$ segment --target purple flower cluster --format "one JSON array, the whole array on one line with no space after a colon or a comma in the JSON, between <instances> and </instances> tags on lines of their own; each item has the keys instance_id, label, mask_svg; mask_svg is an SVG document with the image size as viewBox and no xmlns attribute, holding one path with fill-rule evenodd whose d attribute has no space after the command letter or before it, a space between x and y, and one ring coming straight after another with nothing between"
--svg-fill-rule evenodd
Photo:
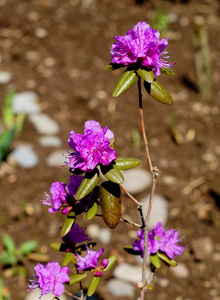
<instances>
[{"instance_id":1,"label":"purple flower cluster","mask_svg":"<svg viewBox=\"0 0 220 300\"><path fill-rule=\"evenodd\" d=\"M139 62L144 66L153 70L155 76L160 75L160 69L164 67L169 68L175 64L169 62L162 59L163 55L165 59L170 57L167 56L168 52L163 52L168 44L168 39L160 39L160 35L159 31L152 29L148 23L144 22L138 22L134 27L134 28L128 31L125 36L114 36L117 42L112 45L111 49L112 59L111 58L112 63L118 64L124 66L135 64Z\"/></svg>"},{"instance_id":2,"label":"purple flower cluster","mask_svg":"<svg viewBox=\"0 0 220 300\"><path fill-rule=\"evenodd\" d=\"M62 238L64 242L68 245L76 244L79 243L83 242L88 241L90 240L88 236L88 235L85 234L83 229L82 229L76 222L68 233L67 235L66 235Z\"/></svg>"},{"instance_id":3,"label":"purple flower cluster","mask_svg":"<svg viewBox=\"0 0 220 300\"><path fill-rule=\"evenodd\" d=\"M58 297L62 295L64 291L64 287L63 283L68 282L70 279L68 275L69 269L68 271L68 267L63 267L61 268L58 262L50 262L43 266L42 264L38 263L35 267L36 275L36 279L31 279L30 282L32 282L28 285L31 291L40 288L41 290L41 297L51 292L56 296Z\"/></svg>"},{"instance_id":4,"label":"purple flower cluster","mask_svg":"<svg viewBox=\"0 0 220 300\"><path fill-rule=\"evenodd\" d=\"M98 268L98 260L104 251L104 250L102 247L99 251L99 252L91 250L87 247L87 253L85 257L83 257L78 254L77 255L77 269L82 271L94 269L94 275L97 277L101 277L102 275L102 270L107 266L109 262L107 258L103 259L100 266Z\"/></svg>"},{"instance_id":5,"label":"purple flower cluster","mask_svg":"<svg viewBox=\"0 0 220 300\"><path fill-rule=\"evenodd\" d=\"M69 146L74 150L69 152L68 160L69 159L68 163L72 171L79 169L85 172L91 172L99 163L106 166L110 164L114 160L118 157L115 152L110 146L110 139L114 139L114 134L107 127L101 128L100 124L93 120L89 120L84 125L84 134L78 134L71 130L68 141Z\"/></svg>"},{"instance_id":6,"label":"purple flower cluster","mask_svg":"<svg viewBox=\"0 0 220 300\"><path fill-rule=\"evenodd\" d=\"M70 182L69 185L66 184L62 182L57 181L51 184L50 191L51 195L50 195L46 193L46 200L41 200L43 204L51 206L53 206L47 210L51 213L54 213L58 211L61 207L63 207L62 212L63 214L67 214L72 210L71 206L68 206L67 199L74 199L76 193L83 179L83 175L73 175L69 177ZM81 206L86 207L90 204L89 201L84 202L91 196L89 195L83 199L79 202L78 201L78 206L83 207Z\"/></svg>"},{"instance_id":7,"label":"purple flower cluster","mask_svg":"<svg viewBox=\"0 0 220 300\"><path fill-rule=\"evenodd\" d=\"M66 193L65 189L66 185L67 184L57 181L51 184L50 191L51 195L46 194L46 200L41 200L43 204L53 206L47 210L51 213L54 213L58 211L63 204L66 203Z\"/></svg>"},{"instance_id":8,"label":"purple flower cluster","mask_svg":"<svg viewBox=\"0 0 220 300\"><path fill-rule=\"evenodd\" d=\"M176 256L180 256L184 250L186 248L183 246L178 245L178 242L180 242L182 238L180 240L178 231L174 231L173 229L166 231L165 230L160 222L158 222L157 226L153 227L151 232L148 232L148 251L147 255L155 254L158 251L164 252L170 259L173 259L175 255ZM140 239L133 243L133 250L136 251L140 251L141 253L141 257L145 256L144 255L144 232L142 229L137 231L137 237Z\"/></svg>"}]
</instances>

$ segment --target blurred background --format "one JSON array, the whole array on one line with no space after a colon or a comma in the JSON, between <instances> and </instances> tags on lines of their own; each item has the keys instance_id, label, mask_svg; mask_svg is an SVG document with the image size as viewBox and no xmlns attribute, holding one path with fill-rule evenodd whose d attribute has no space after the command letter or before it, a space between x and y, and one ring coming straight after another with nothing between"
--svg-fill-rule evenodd
<instances>
[{"instance_id":1,"label":"blurred background","mask_svg":"<svg viewBox=\"0 0 220 300\"><path fill-rule=\"evenodd\" d=\"M169 37L168 50L171 56L170 61L177 63L173 68L175 76L161 75L158 79L173 96L174 106L167 106L157 102L144 92L143 99L143 108L153 165L159 168L156 190L156 199L152 223L160 219L166 227L178 229L188 247L179 259L179 266L171 270L165 266L157 271L153 284L155 289L148 292L146 299L205 300L220 300L220 240L219 236L220 212L219 158L220 154L220 121L219 114L220 92L219 88L220 46L219 34L220 22L220 3L216 0L190 0L186 1L138 0L103 1L99 0L0 0L0 226L1 244L0 294L5 300L12 299L20 300L26 297L27 282L37 261L46 262L54 259L62 261L62 255L50 249L49 242L59 241L59 228L63 222L60 214L50 215L38 199L45 198L44 191L48 191L52 181L69 181L68 167L60 167L64 162L63 154L68 150L67 138L71 129L82 134L84 122L93 119L110 128L115 133L115 150L121 156L131 156L142 159L141 171L148 168L141 136L138 108L137 89L135 85L127 92L115 99L111 95L122 69L111 72L103 71L111 60L110 49L116 35L123 35L139 21L145 21L161 32L161 37ZM121 224L114 230L106 229L104 222L100 220L93 227L82 217L83 225L99 244L107 248L105 255L115 254L118 258L118 266L128 263L128 267L140 268L140 260L127 254L122 248L133 242L136 236L135 229L130 225ZM107 274L98 290L101 299L136 299L133 281L122 272L120 276L114 273ZM132 181L136 198L144 201L150 190L149 171L135 176L139 181ZM123 201L123 216L138 222L134 204L124 196ZM124 293L120 286L106 286L106 282L116 279L121 285L125 284ZM142 177L144 182L140 189L135 189Z\"/></svg>"}]
</instances>

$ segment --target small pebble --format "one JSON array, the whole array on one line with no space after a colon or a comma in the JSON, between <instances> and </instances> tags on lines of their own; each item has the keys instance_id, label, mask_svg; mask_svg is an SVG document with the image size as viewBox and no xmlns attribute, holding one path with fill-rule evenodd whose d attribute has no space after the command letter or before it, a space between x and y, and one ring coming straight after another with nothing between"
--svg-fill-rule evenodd
<instances>
[{"instance_id":1,"label":"small pebble","mask_svg":"<svg viewBox=\"0 0 220 300\"><path fill-rule=\"evenodd\" d=\"M22 146L18 146L10 155L17 163L19 165L25 168L29 168L33 167L37 165L39 161L39 159L37 155L33 150L31 146L24 145Z\"/></svg>"},{"instance_id":2,"label":"small pebble","mask_svg":"<svg viewBox=\"0 0 220 300\"><path fill-rule=\"evenodd\" d=\"M65 150L58 150L56 151L55 151L48 155L46 159L46 164L50 167L60 167L64 165L65 165L65 161L68 160L63 156L67 154L67 151Z\"/></svg>"},{"instance_id":3,"label":"small pebble","mask_svg":"<svg viewBox=\"0 0 220 300\"><path fill-rule=\"evenodd\" d=\"M43 39L47 37L48 35L48 31L44 28L37 28L35 31L35 36L40 39Z\"/></svg>"},{"instance_id":4,"label":"small pebble","mask_svg":"<svg viewBox=\"0 0 220 300\"><path fill-rule=\"evenodd\" d=\"M169 286L170 282L168 279L164 278L158 278L157 281L157 283L160 287L165 288Z\"/></svg>"},{"instance_id":5,"label":"small pebble","mask_svg":"<svg viewBox=\"0 0 220 300\"><path fill-rule=\"evenodd\" d=\"M0 84L4 85L2 84L8 84L6 83L10 82L11 78L12 78L12 74L9 72L4 71L0 71Z\"/></svg>"},{"instance_id":6,"label":"small pebble","mask_svg":"<svg viewBox=\"0 0 220 300\"><path fill-rule=\"evenodd\" d=\"M148 225L150 229L151 228L157 224L157 222L161 222L163 226L167 224L166 223L168 218L168 204L166 199L161 195L155 194L154 196L152 208L150 217ZM148 195L140 200L143 204L143 215L145 216L147 213L148 206L150 197L150 195Z\"/></svg>"},{"instance_id":7,"label":"small pebble","mask_svg":"<svg viewBox=\"0 0 220 300\"><path fill-rule=\"evenodd\" d=\"M31 92L24 92L16 94L15 95L13 101L13 106L12 106L14 114L15 113L21 113L32 114L39 113L40 111L40 107L37 101L38 101L39 96L34 92L30 91Z\"/></svg>"},{"instance_id":8,"label":"small pebble","mask_svg":"<svg viewBox=\"0 0 220 300\"><path fill-rule=\"evenodd\" d=\"M136 194L140 193L144 191L151 186L152 182L152 175L148 172L145 170L138 168L129 170L123 172L124 180L123 186L127 191L133 195Z\"/></svg>"},{"instance_id":9,"label":"small pebble","mask_svg":"<svg viewBox=\"0 0 220 300\"><path fill-rule=\"evenodd\" d=\"M118 278L117 279L129 282L134 283L140 282L142 277L142 268L131 265L127 263L122 263L117 266L116 267L113 272L114 277Z\"/></svg>"},{"instance_id":10,"label":"small pebble","mask_svg":"<svg viewBox=\"0 0 220 300\"><path fill-rule=\"evenodd\" d=\"M44 113L40 113L38 114L30 115L29 119L35 127L38 133L41 134L49 135L53 135L58 133L60 129L59 124L55 121L48 115Z\"/></svg>"},{"instance_id":11,"label":"small pebble","mask_svg":"<svg viewBox=\"0 0 220 300\"><path fill-rule=\"evenodd\" d=\"M106 288L107 286L108 291L113 295L117 297L125 296L130 297L132 297L134 294L134 285L117 279L110 279L107 283Z\"/></svg>"},{"instance_id":12,"label":"small pebble","mask_svg":"<svg viewBox=\"0 0 220 300\"><path fill-rule=\"evenodd\" d=\"M110 243L111 239L111 235L112 237L110 230L107 228L101 228L99 232L99 238L102 243L106 245Z\"/></svg>"},{"instance_id":13,"label":"small pebble","mask_svg":"<svg viewBox=\"0 0 220 300\"><path fill-rule=\"evenodd\" d=\"M90 237L92 238L90 239L95 239L99 237L100 229L100 227L96 224L90 224L89 226L88 224L87 230L86 230L89 236Z\"/></svg>"},{"instance_id":14,"label":"small pebble","mask_svg":"<svg viewBox=\"0 0 220 300\"><path fill-rule=\"evenodd\" d=\"M191 246L194 253L195 258L198 260L203 260L210 257L213 254L214 248L213 242L211 238L209 237L201 237L203 238L195 239L193 240Z\"/></svg>"},{"instance_id":15,"label":"small pebble","mask_svg":"<svg viewBox=\"0 0 220 300\"><path fill-rule=\"evenodd\" d=\"M27 292L26 295L25 300L39 300L39 298L42 300L50 300L54 299L54 294L50 293L46 295L44 295L40 298L41 294L41 290L39 288L38 290ZM60 300L67 300L67 298L64 294L59 297Z\"/></svg>"},{"instance_id":16,"label":"small pebble","mask_svg":"<svg viewBox=\"0 0 220 300\"><path fill-rule=\"evenodd\" d=\"M60 147L62 146L62 142L60 138L56 136L43 136L39 138L39 144L43 147Z\"/></svg>"},{"instance_id":17,"label":"small pebble","mask_svg":"<svg viewBox=\"0 0 220 300\"><path fill-rule=\"evenodd\" d=\"M188 278L190 274L188 269L185 264L181 263L177 263L179 264L175 267L171 268L171 271L173 274L174 275L178 278L182 278L183 279Z\"/></svg>"}]
</instances>

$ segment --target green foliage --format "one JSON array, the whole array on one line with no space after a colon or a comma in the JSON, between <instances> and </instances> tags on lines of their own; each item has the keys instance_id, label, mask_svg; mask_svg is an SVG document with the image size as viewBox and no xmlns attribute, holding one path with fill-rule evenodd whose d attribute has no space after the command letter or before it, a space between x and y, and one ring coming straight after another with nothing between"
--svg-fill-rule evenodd
<instances>
[{"instance_id":1,"label":"green foliage","mask_svg":"<svg viewBox=\"0 0 220 300\"><path fill-rule=\"evenodd\" d=\"M100 277L96 277L94 276L91 280L89 284L89 286L87 292L87 296L89 297L93 295L96 291L99 285L100 281Z\"/></svg>"},{"instance_id":2,"label":"green foliage","mask_svg":"<svg viewBox=\"0 0 220 300\"><path fill-rule=\"evenodd\" d=\"M121 193L121 189L119 184L114 183L110 181L106 181L105 183L104 181L100 187L100 202L102 211L103 219L108 227L112 229L113 229L119 224L121 215L121 197L122 199Z\"/></svg>"},{"instance_id":3,"label":"green foliage","mask_svg":"<svg viewBox=\"0 0 220 300\"><path fill-rule=\"evenodd\" d=\"M114 265L117 259L118 258L114 255L112 255L108 257L108 260L109 262L106 268L105 267L103 271L109 271Z\"/></svg>"},{"instance_id":4,"label":"green foliage","mask_svg":"<svg viewBox=\"0 0 220 300\"><path fill-rule=\"evenodd\" d=\"M98 208L96 201L88 211L87 210L86 216L87 220L90 220L96 215Z\"/></svg>"},{"instance_id":5,"label":"green foliage","mask_svg":"<svg viewBox=\"0 0 220 300\"><path fill-rule=\"evenodd\" d=\"M136 167L141 164L142 161L138 159L134 158L122 157L118 157L115 162L116 163L116 167L121 170L128 170Z\"/></svg>"},{"instance_id":6,"label":"green foliage","mask_svg":"<svg viewBox=\"0 0 220 300\"><path fill-rule=\"evenodd\" d=\"M65 236L71 229L74 224L76 219L75 217L75 213L73 211L71 214L70 212L66 218L65 218L61 231L61 237Z\"/></svg>"},{"instance_id":7,"label":"green foliage","mask_svg":"<svg viewBox=\"0 0 220 300\"><path fill-rule=\"evenodd\" d=\"M157 9L154 14L153 21L152 19L151 25L154 29L160 31L161 34L168 29L169 25L169 18L161 9Z\"/></svg>"},{"instance_id":8,"label":"green foliage","mask_svg":"<svg viewBox=\"0 0 220 300\"><path fill-rule=\"evenodd\" d=\"M5 128L1 134L0 135L0 163L6 158L10 151L12 147L13 142L16 136L22 132L25 118L25 114L21 114L15 115L12 108L14 96L14 92L10 91L6 96L5 99L3 106L2 115L3 124Z\"/></svg>"},{"instance_id":9,"label":"green foliage","mask_svg":"<svg viewBox=\"0 0 220 300\"><path fill-rule=\"evenodd\" d=\"M112 182L119 184L120 184L124 182L124 178L118 167L114 164L111 165L107 166L105 166L101 165L100 167L103 174L106 178Z\"/></svg>"},{"instance_id":10,"label":"green foliage","mask_svg":"<svg viewBox=\"0 0 220 300\"><path fill-rule=\"evenodd\" d=\"M80 200L89 194L95 187L99 180L99 172L97 168L95 168L92 172L88 173L87 172L85 176L81 183L76 193L75 198L76 200Z\"/></svg>"},{"instance_id":11,"label":"green foliage","mask_svg":"<svg viewBox=\"0 0 220 300\"><path fill-rule=\"evenodd\" d=\"M137 76L135 70L129 70L127 69L121 76L118 81L112 94L113 97L116 97L120 95L126 91L135 83Z\"/></svg>"},{"instance_id":12,"label":"green foliage","mask_svg":"<svg viewBox=\"0 0 220 300\"><path fill-rule=\"evenodd\" d=\"M164 104L171 105L173 104L173 101L171 96L165 88L156 80L154 82L150 83L144 81L144 86L147 92L149 93L151 97L160 102Z\"/></svg>"},{"instance_id":13,"label":"green foliage","mask_svg":"<svg viewBox=\"0 0 220 300\"><path fill-rule=\"evenodd\" d=\"M72 285L78 283L83 280L83 279L87 277L87 273L83 273L81 274L77 274L70 276L69 286L70 285Z\"/></svg>"}]
</instances>

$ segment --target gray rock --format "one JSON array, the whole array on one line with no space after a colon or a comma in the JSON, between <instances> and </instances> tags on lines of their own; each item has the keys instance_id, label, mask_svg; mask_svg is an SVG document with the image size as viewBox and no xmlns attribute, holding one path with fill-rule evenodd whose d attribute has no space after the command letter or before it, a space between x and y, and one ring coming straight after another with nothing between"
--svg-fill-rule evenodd
<instances>
[{"instance_id":1,"label":"gray rock","mask_svg":"<svg viewBox=\"0 0 220 300\"><path fill-rule=\"evenodd\" d=\"M48 155L46 159L46 164L50 167L62 167L60 166L65 165L65 161L67 160L64 155L68 154L66 150L58 150L56 151L55 151Z\"/></svg>"},{"instance_id":2,"label":"gray rock","mask_svg":"<svg viewBox=\"0 0 220 300\"><path fill-rule=\"evenodd\" d=\"M107 245L108 244L110 243L112 234L111 233L109 229L107 228L101 228L99 232L99 238L102 243Z\"/></svg>"},{"instance_id":3,"label":"gray rock","mask_svg":"<svg viewBox=\"0 0 220 300\"><path fill-rule=\"evenodd\" d=\"M10 157L12 157L12 159L16 161L17 164L25 168L29 168L33 167L37 165L39 161L38 155L34 152L31 146L25 145L21 145L23 146L19 146L11 153Z\"/></svg>"},{"instance_id":4,"label":"gray rock","mask_svg":"<svg viewBox=\"0 0 220 300\"><path fill-rule=\"evenodd\" d=\"M12 74L10 72L4 71L0 71L0 84L4 85L2 84L7 84L11 79L12 78Z\"/></svg>"},{"instance_id":5,"label":"gray rock","mask_svg":"<svg viewBox=\"0 0 220 300\"><path fill-rule=\"evenodd\" d=\"M161 222L163 226L166 224L168 217L168 204L166 199L161 195L155 194L154 196L152 209L151 212L149 223L149 228L151 228L156 225L159 221ZM148 205L150 197L150 195L148 195L140 200L143 202L143 213L146 217Z\"/></svg>"},{"instance_id":6,"label":"gray rock","mask_svg":"<svg viewBox=\"0 0 220 300\"><path fill-rule=\"evenodd\" d=\"M179 278L185 279L189 277L190 273L186 265L182 263L178 263L178 266L174 267L171 268L171 273L172 271L173 275Z\"/></svg>"},{"instance_id":7,"label":"gray rock","mask_svg":"<svg viewBox=\"0 0 220 300\"><path fill-rule=\"evenodd\" d=\"M148 172L145 170L139 168L135 168L135 169L128 170L123 172L123 175L125 180L123 184L122 184L125 189L130 193L134 195L140 193L144 191L151 186L152 180L152 175Z\"/></svg>"},{"instance_id":8,"label":"gray rock","mask_svg":"<svg viewBox=\"0 0 220 300\"><path fill-rule=\"evenodd\" d=\"M120 280L133 283L141 282L142 275L142 271L141 267L133 266L127 263L122 263L117 266L116 267L113 272L114 277L115 277Z\"/></svg>"},{"instance_id":9,"label":"gray rock","mask_svg":"<svg viewBox=\"0 0 220 300\"><path fill-rule=\"evenodd\" d=\"M56 136L43 136L39 138L39 144L44 147L60 147L62 146L62 142L60 138Z\"/></svg>"},{"instance_id":10,"label":"gray rock","mask_svg":"<svg viewBox=\"0 0 220 300\"><path fill-rule=\"evenodd\" d=\"M36 128L36 129L39 134L52 135L56 134L59 132L60 128L57 122L53 120L50 116L44 113L40 113L38 114L30 115L29 118L32 123Z\"/></svg>"},{"instance_id":11,"label":"gray rock","mask_svg":"<svg viewBox=\"0 0 220 300\"><path fill-rule=\"evenodd\" d=\"M25 299L26 300L39 300L39 298L41 294L41 290L40 289L38 290L27 292ZM50 293L46 295L45 295L40 298L42 300L51 300L55 297L54 294ZM64 294L59 297L60 300L67 300L67 298Z\"/></svg>"},{"instance_id":12,"label":"gray rock","mask_svg":"<svg viewBox=\"0 0 220 300\"><path fill-rule=\"evenodd\" d=\"M31 92L27 92L19 93L14 96L13 103L13 109L14 113L23 113L30 114L39 113L40 111L40 107L38 103L38 96L35 92L29 91Z\"/></svg>"},{"instance_id":13,"label":"gray rock","mask_svg":"<svg viewBox=\"0 0 220 300\"><path fill-rule=\"evenodd\" d=\"M120 297L121 296L126 296L130 297L134 295L134 285L117 279L110 279L107 283L106 287L112 295Z\"/></svg>"},{"instance_id":14,"label":"gray rock","mask_svg":"<svg viewBox=\"0 0 220 300\"><path fill-rule=\"evenodd\" d=\"M203 238L195 239L193 240L191 246L194 253L195 258L199 260L203 260L210 257L213 253L214 249L214 247L212 239L209 237L201 237Z\"/></svg>"}]
</instances>

